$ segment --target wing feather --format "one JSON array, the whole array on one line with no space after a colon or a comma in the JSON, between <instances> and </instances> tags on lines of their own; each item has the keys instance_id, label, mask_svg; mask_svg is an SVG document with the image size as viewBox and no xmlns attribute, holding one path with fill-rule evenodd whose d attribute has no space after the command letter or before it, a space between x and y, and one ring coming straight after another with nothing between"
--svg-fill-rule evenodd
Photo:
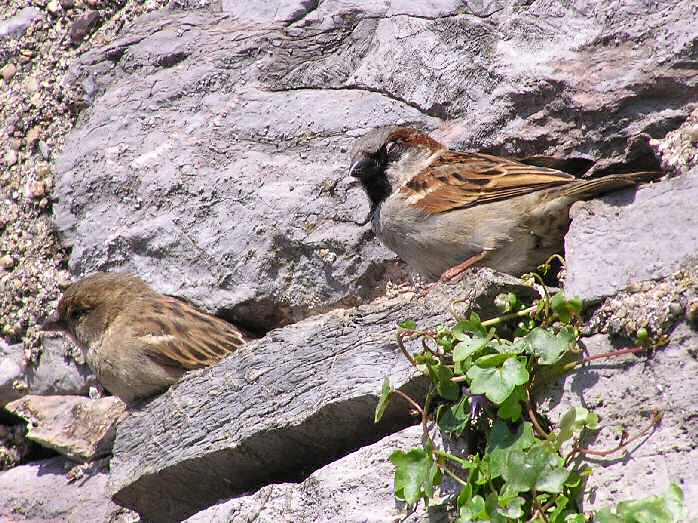
<instances>
[{"instance_id":1,"label":"wing feather","mask_svg":"<svg viewBox=\"0 0 698 523\"><path fill-rule=\"evenodd\" d=\"M154 299L145 299L138 304L142 320L130 328L138 330L132 334L141 341L143 350L148 357L162 365L187 370L209 366L219 361L242 345L247 341L247 337L232 325L214 316L201 312L187 301L168 296L160 296Z\"/></svg>"},{"instance_id":2,"label":"wing feather","mask_svg":"<svg viewBox=\"0 0 698 523\"><path fill-rule=\"evenodd\" d=\"M525 164L513 160L485 154L444 151L428 168L417 175L400 189L407 197L410 203L430 214L436 214L498 201L558 186L570 184L576 180L575 176L553 169Z\"/></svg>"}]
</instances>

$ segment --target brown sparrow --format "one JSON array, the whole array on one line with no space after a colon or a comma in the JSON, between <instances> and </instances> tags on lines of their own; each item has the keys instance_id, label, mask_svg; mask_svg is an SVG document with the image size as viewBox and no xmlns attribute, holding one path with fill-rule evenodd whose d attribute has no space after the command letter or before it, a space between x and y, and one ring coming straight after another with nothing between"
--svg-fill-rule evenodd
<instances>
[{"instance_id":1,"label":"brown sparrow","mask_svg":"<svg viewBox=\"0 0 698 523\"><path fill-rule=\"evenodd\" d=\"M379 239L416 270L431 279L450 279L475 263L506 273L519 274L533 270L554 254L561 252L563 236L568 226L570 206L576 201L660 177L661 172L638 172L585 180L559 170L515 160L486 154L452 151L426 134L412 128L389 127L376 129L359 139L353 148L350 175L359 180L370 201L372 227Z\"/></svg>"},{"instance_id":2,"label":"brown sparrow","mask_svg":"<svg viewBox=\"0 0 698 523\"><path fill-rule=\"evenodd\" d=\"M56 311L43 326L43 330L61 331L70 337L83 351L86 361L104 388L128 403L145 398L162 391L179 379L186 371L212 365L249 340L242 332L223 320L198 310L183 300L156 292L138 277L123 273L95 273L69 286L60 300Z\"/></svg>"}]
</instances>

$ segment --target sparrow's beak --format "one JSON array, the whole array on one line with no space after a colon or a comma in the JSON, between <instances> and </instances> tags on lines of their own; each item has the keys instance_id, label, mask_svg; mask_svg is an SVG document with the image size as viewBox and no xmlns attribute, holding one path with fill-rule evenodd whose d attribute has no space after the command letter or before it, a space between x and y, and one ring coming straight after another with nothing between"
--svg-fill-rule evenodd
<instances>
[{"instance_id":1,"label":"sparrow's beak","mask_svg":"<svg viewBox=\"0 0 698 523\"><path fill-rule=\"evenodd\" d=\"M358 160L352 164L349 170L350 176L357 178L361 178L369 172L375 168L375 163L373 159L367 158L363 158Z\"/></svg>"},{"instance_id":2,"label":"sparrow's beak","mask_svg":"<svg viewBox=\"0 0 698 523\"><path fill-rule=\"evenodd\" d=\"M40 327L42 331L65 331L66 329L64 324L61 320L58 314L58 311L56 311L48 317Z\"/></svg>"}]
</instances>

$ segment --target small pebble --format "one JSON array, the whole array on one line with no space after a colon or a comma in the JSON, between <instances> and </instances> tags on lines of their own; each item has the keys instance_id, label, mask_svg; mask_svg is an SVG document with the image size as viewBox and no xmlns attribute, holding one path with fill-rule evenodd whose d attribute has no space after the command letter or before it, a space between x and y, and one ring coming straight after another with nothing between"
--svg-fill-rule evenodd
<instances>
[{"instance_id":1,"label":"small pebble","mask_svg":"<svg viewBox=\"0 0 698 523\"><path fill-rule=\"evenodd\" d=\"M46 187L44 183L40 181L38 181L30 184L28 195L30 199L39 199L43 197L46 193Z\"/></svg>"},{"instance_id":2,"label":"small pebble","mask_svg":"<svg viewBox=\"0 0 698 523\"><path fill-rule=\"evenodd\" d=\"M50 173L50 169L48 165L44 164L39 164L36 169L36 173L39 178L43 178L47 177Z\"/></svg>"},{"instance_id":3,"label":"small pebble","mask_svg":"<svg viewBox=\"0 0 698 523\"><path fill-rule=\"evenodd\" d=\"M75 45L80 44L85 37L88 36L97 25L100 19L98 12L90 10L86 12L74 21L70 31L70 36L71 42Z\"/></svg>"},{"instance_id":4,"label":"small pebble","mask_svg":"<svg viewBox=\"0 0 698 523\"><path fill-rule=\"evenodd\" d=\"M47 11L55 15L56 14L61 10L61 6L59 2L56 0L53 0L49 1L46 7Z\"/></svg>"},{"instance_id":5,"label":"small pebble","mask_svg":"<svg viewBox=\"0 0 698 523\"><path fill-rule=\"evenodd\" d=\"M41 133L41 127L37 126L31 129L27 134L25 138L29 148L32 148L37 140L39 140Z\"/></svg>"},{"instance_id":6,"label":"small pebble","mask_svg":"<svg viewBox=\"0 0 698 523\"><path fill-rule=\"evenodd\" d=\"M0 69L0 73L5 81L9 82L13 77L16 73L17 69L15 65L11 63L8 63Z\"/></svg>"},{"instance_id":7,"label":"small pebble","mask_svg":"<svg viewBox=\"0 0 698 523\"><path fill-rule=\"evenodd\" d=\"M14 266L15 262L11 255L5 255L1 257L0 258L0 268L7 270L11 269Z\"/></svg>"},{"instance_id":8,"label":"small pebble","mask_svg":"<svg viewBox=\"0 0 698 523\"><path fill-rule=\"evenodd\" d=\"M41 140L40 140L38 146L39 144L39 149L42 156L44 160L48 160L50 155L50 149L48 145L45 141Z\"/></svg>"},{"instance_id":9,"label":"small pebble","mask_svg":"<svg viewBox=\"0 0 698 523\"><path fill-rule=\"evenodd\" d=\"M16 164L18 159L17 154L14 150L11 149L6 152L5 157L5 165L9 167L10 167Z\"/></svg>"}]
</instances>

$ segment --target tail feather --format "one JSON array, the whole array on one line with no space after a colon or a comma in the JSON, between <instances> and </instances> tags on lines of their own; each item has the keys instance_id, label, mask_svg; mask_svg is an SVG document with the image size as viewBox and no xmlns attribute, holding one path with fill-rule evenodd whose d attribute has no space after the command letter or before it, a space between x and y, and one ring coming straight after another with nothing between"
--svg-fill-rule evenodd
<instances>
[{"instance_id":1,"label":"tail feather","mask_svg":"<svg viewBox=\"0 0 698 523\"><path fill-rule=\"evenodd\" d=\"M581 180L572 183L563 189L563 195L577 199L583 199L602 194L627 187L631 187L657 179L665 174L659 171L639 171L623 174L611 175L596 179L586 180Z\"/></svg>"}]
</instances>

